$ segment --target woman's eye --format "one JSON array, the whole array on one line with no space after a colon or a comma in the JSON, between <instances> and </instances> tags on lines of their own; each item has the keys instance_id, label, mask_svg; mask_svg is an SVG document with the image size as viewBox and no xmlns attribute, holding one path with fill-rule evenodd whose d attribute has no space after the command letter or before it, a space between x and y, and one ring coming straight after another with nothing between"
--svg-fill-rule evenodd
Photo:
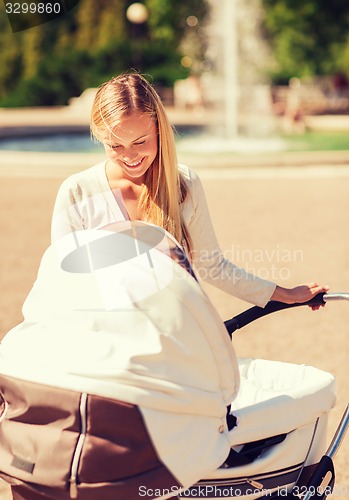
<instances>
[{"instance_id":1,"label":"woman's eye","mask_svg":"<svg viewBox=\"0 0 349 500\"><path fill-rule=\"evenodd\" d=\"M114 145L110 146L112 150L120 149L121 147L121 145Z\"/></svg>"},{"instance_id":2,"label":"woman's eye","mask_svg":"<svg viewBox=\"0 0 349 500\"><path fill-rule=\"evenodd\" d=\"M134 143L134 144L138 146L138 145L142 145L145 144L146 141L144 140L142 141L141 141Z\"/></svg>"}]
</instances>

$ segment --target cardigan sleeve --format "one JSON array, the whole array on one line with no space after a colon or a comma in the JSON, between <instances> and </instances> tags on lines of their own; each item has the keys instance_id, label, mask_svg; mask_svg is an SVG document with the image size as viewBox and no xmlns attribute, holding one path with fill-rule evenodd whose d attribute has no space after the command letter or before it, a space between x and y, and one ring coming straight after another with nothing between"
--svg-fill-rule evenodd
<instances>
[{"instance_id":1,"label":"cardigan sleeve","mask_svg":"<svg viewBox=\"0 0 349 500\"><path fill-rule=\"evenodd\" d=\"M190 170L186 176L189 188L188 199L184 202L183 215L192 239L193 247L193 264L198 277L203 280L228 293L253 304L264 307L271 297L276 287L275 283L260 278L253 275L238 267L229 260L225 258L220 248L215 234L202 184L197 174Z\"/></svg>"}]
</instances>

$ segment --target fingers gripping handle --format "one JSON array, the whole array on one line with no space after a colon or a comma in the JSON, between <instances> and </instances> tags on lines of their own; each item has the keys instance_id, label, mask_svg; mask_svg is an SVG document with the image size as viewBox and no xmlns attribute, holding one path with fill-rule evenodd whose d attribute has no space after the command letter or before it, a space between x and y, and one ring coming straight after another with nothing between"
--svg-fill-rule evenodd
<instances>
[{"instance_id":1,"label":"fingers gripping handle","mask_svg":"<svg viewBox=\"0 0 349 500\"><path fill-rule=\"evenodd\" d=\"M275 301L271 301L263 308L255 306L224 322L227 330L230 335L236 330L241 328L245 326L251 322L259 318L280 310L292 308L305 305L312 306L319 305L323 305L326 303L324 295L327 295L323 292L313 297L311 300L303 303L286 304L286 303Z\"/></svg>"}]
</instances>

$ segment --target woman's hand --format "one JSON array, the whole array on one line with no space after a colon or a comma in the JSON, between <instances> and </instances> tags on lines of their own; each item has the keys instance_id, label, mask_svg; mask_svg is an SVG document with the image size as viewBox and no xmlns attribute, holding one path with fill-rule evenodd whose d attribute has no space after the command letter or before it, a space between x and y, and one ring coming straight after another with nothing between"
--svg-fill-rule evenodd
<instances>
[{"instance_id":1,"label":"woman's hand","mask_svg":"<svg viewBox=\"0 0 349 500\"><path fill-rule=\"evenodd\" d=\"M325 293L329 290L329 286L320 286L316 283L311 283L298 286L290 289L277 286L270 300L275 300L289 304L300 303L306 302L310 300L319 293ZM314 310L320 309L320 305L315 305L310 307Z\"/></svg>"}]
</instances>

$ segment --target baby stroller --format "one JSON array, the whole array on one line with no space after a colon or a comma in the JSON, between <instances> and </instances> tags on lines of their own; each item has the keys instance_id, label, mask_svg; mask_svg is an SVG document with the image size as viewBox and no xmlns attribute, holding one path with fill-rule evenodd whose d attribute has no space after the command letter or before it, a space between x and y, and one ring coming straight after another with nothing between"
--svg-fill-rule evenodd
<instances>
[{"instance_id":1,"label":"baby stroller","mask_svg":"<svg viewBox=\"0 0 349 500\"><path fill-rule=\"evenodd\" d=\"M256 318L288 306L273 302L263 308L253 308L224 324L196 280L184 253L165 231L149 224L128 221L104 229L71 233L47 250L41 262L37 280L23 307L24 321L6 336L0 348L0 476L11 485L15 500L67 500L74 497L83 500L133 500L137 498L254 498L274 495L327 497L334 483L332 460L348 424L347 412L330 448L324 456L327 416L335 401L333 376L315 368L261 360L244 359L237 361L227 331L231 333ZM313 300L317 303L348 296L320 295Z\"/></svg>"}]
</instances>

